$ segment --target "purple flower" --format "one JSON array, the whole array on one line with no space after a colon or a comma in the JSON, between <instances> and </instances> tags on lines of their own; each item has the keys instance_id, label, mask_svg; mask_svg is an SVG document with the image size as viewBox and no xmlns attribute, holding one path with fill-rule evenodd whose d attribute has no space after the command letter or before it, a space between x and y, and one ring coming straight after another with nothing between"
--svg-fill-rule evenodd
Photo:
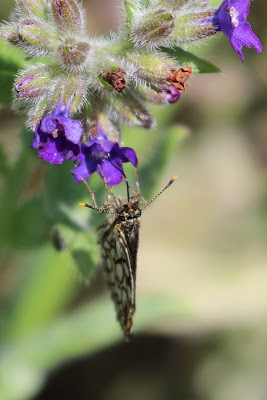
<instances>
[{"instance_id":1,"label":"purple flower","mask_svg":"<svg viewBox=\"0 0 267 400\"><path fill-rule=\"evenodd\" d=\"M33 149L39 149L38 155L46 161L52 164L61 164L65 160L72 160L76 161L80 151L80 140L83 133L82 122L69 118L70 114L67 107L59 103L51 115L45 116L36 127L34 136L31 145Z\"/></svg>"},{"instance_id":2,"label":"purple flower","mask_svg":"<svg viewBox=\"0 0 267 400\"><path fill-rule=\"evenodd\" d=\"M259 54L262 50L262 46L260 41L253 31L250 25L246 20L248 15L250 11L250 0L224 0L220 7L216 12L214 16L214 24L217 25L217 30L223 32L228 38L233 48L238 54L243 62L244 59L242 51L243 46L250 48L255 48Z\"/></svg>"},{"instance_id":3,"label":"purple flower","mask_svg":"<svg viewBox=\"0 0 267 400\"><path fill-rule=\"evenodd\" d=\"M119 147L119 144L108 140L106 134L99 123L97 129L95 138L87 143L81 145L81 153L79 157L80 164L73 169L73 176L77 183L81 183L81 177L85 180L96 171L103 178L104 177L107 183L111 186L119 184L121 182L123 175L123 163L130 162L136 167L138 162L136 154L132 148L126 147Z\"/></svg>"},{"instance_id":4,"label":"purple flower","mask_svg":"<svg viewBox=\"0 0 267 400\"><path fill-rule=\"evenodd\" d=\"M172 85L166 86L168 85L161 85L160 88L164 97L164 99L167 101L165 102L171 104L178 101L180 97L180 91Z\"/></svg>"}]
</instances>

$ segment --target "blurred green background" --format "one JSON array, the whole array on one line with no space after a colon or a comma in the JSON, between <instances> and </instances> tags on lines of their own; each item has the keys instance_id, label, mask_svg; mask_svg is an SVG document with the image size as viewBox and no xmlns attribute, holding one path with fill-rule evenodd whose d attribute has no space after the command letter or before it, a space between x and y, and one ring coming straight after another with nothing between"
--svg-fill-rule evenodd
<instances>
[{"instance_id":1,"label":"blurred green background","mask_svg":"<svg viewBox=\"0 0 267 400\"><path fill-rule=\"evenodd\" d=\"M0 109L1 130L0 223L1 244L0 295L1 308L0 325L0 400L95 399L114 400L119 398L165 400L264 400L267 396L267 217L267 193L266 168L267 162L266 53L258 54L253 50L244 49L245 61L243 65L224 35L219 35L189 50L221 67L221 74L194 75L186 92L177 104L164 108L156 108L152 111L159 123L157 128L151 131L123 128L123 144L137 148L140 165L145 167L140 171L141 191L149 198L159 191L172 175L179 174L179 180L143 213L137 277L137 310L135 320L135 336L131 344L125 344L116 320L113 305L105 288L101 271L94 269L98 261L94 225L98 223L98 215L94 215L87 221L88 210L77 208L77 202L88 200L87 189L72 182L70 167L48 167L28 148L31 137L23 131L25 116L15 115L8 107ZM88 0L83 2L87 11L89 32L98 35L117 29L120 0ZM267 3L252 2L249 20L265 49L267 44L266 15ZM58 227L69 247L57 252L51 242L51 221L63 221ZM1 0L0 19L6 20L13 7L13 1ZM94 188L102 184L93 177L89 184ZM83 229L88 223L91 227L85 236ZM173 155L164 159L163 149ZM161 172L158 164L165 165L165 171Z\"/></svg>"}]
</instances>

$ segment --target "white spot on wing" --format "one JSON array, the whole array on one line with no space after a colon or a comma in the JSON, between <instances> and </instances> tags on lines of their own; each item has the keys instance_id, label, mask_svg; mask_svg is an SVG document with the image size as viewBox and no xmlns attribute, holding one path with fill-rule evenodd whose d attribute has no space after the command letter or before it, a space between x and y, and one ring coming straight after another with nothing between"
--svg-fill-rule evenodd
<instances>
[{"instance_id":1,"label":"white spot on wing","mask_svg":"<svg viewBox=\"0 0 267 400\"><path fill-rule=\"evenodd\" d=\"M117 264L116 265L116 270L119 281L122 282L123 278L123 269L121 264L119 263Z\"/></svg>"}]
</instances>

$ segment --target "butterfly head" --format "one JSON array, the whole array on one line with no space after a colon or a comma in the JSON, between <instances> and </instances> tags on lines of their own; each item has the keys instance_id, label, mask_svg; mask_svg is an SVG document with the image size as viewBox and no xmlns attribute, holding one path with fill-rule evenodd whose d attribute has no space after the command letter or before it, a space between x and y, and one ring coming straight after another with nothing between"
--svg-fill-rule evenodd
<instances>
[{"instance_id":1,"label":"butterfly head","mask_svg":"<svg viewBox=\"0 0 267 400\"><path fill-rule=\"evenodd\" d=\"M141 210L139 207L139 203L137 199L133 197L128 201L125 200L121 205L120 209L117 214L120 221L124 221L133 220L137 219L141 217Z\"/></svg>"}]
</instances>

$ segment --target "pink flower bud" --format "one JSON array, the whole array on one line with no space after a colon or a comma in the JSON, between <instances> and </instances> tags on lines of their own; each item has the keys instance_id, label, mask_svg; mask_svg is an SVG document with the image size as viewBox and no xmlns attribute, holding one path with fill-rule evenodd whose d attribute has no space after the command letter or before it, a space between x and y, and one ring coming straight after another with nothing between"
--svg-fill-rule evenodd
<instances>
[{"instance_id":1,"label":"pink flower bud","mask_svg":"<svg viewBox=\"0 0 267 400\"><path fill-rule=\"evenodd\" d=\"M51 51L54 47L58 40L57 36L52 32L48 32L38 21L28 19L23 21L19 26L19 40L28 44L38 49L47 51Z\"/></svg>"},{"instance_id":2,"label":"pink flower bud","mask_svg":"<svg viewBox=\"0 0 267 400\"><path fill-rule=\"evenodd\" d=\"M46 88L48 83L52 76L51 72L48 68L44 67L37 67L35 68L31 68L16 79L14 87L15 88L16 96L20 98L32 98L36 97L42 93Z\"/></svg>"},{"instance_id":3,"label":"pink flower bud","mask_svg":"<svg viewBox=\"0 0 267 400\"><path fill-rule=\"evenodd\" d=\"M4 24L2 24L0 28L0 37L7 42L12 43L16 41L18 37L17 26L16 24L6 23Z\"/></svg>"},{"instance_id":4,"label":"pink flower bud","mask_svg":"<svg viewBox=\"0 0 267 400\"><path fill-rule=\"evenodd\" d=\"M144 21L132 29L131 34L131 38L134 43L138 46L144 46L148 45L152 43L160 43L164 39L169 36L172 31L174 27L174 19L173 15L169 13L164 10L158 10L152 14L147 15Z\"/></svg>"},{"instance_id":5,"label":"pink flower bud","mask_svg":"<svg viewBox=\"0 0 267 400\"><path fill-rule=\"evenodd\" d=\"M63 31L68 31L75 32L79 33L81 31L82 23L82 18L80 10L75 0L52 0L52 8L54 19L59 29Z\"/></svg>"},{"instance_id":6,"label":"pink flower bud","mask_svg":"<svg viewBox=\"0 0 267 400\"><path fill-rule=\"evenodd\" d=\"M43 0L17 0L18 5L22 12L28 16L31 17L44 17L48 10L47 3Z\"/></svg>"}]
</instances>

